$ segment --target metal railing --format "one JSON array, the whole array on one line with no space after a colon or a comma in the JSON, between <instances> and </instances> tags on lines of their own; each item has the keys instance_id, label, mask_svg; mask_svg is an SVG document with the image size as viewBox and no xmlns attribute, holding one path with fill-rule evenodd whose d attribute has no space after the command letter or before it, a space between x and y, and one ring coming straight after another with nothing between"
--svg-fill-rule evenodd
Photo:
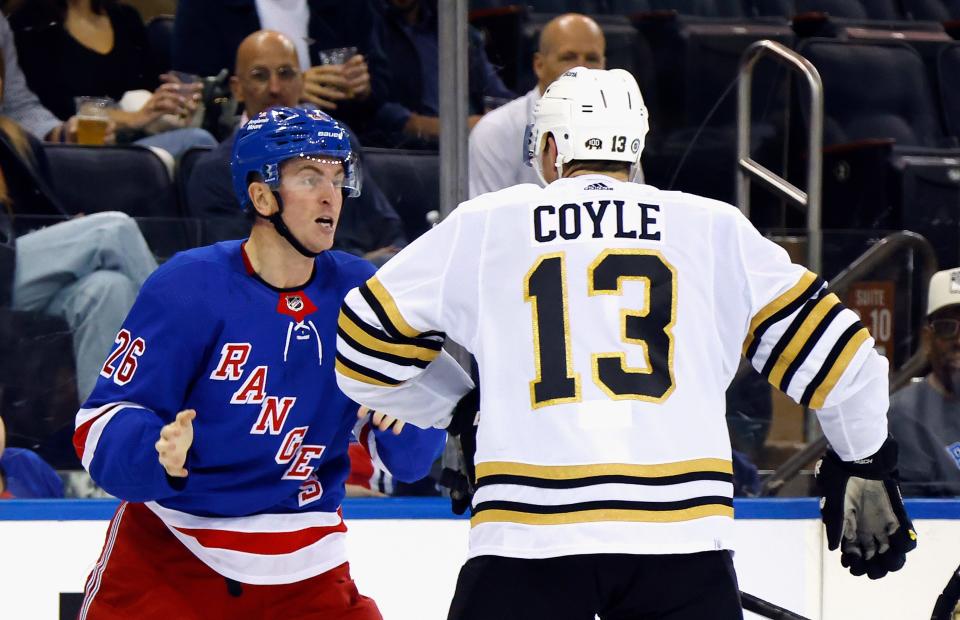
<instances>
[{"instance_id":1,"label":"metal railing","mask_svg":"<svg viewBox=\"0 0 960 620\"><path fill-rule=\"evenodd\" d=\"M808 241L807 250L807 267L818 274L821 270L822 253L821 214L823 110L823 87L818 71L809 61L782 44L769 40L762 40L754 43L745 50L740 62L738 90L737 166L736 198L737 205L744 214L749 216L751 178L756 178L766 188L783 197L806 213ZM766 56L781 62L805 77L810 90L810 123L808 133L809 154L806 191L801 190L776 173L753 160L750 153L752 82L753 70L757 62Z\"/></svg>"},{"instance_id":2,"label":"metal railing","mask_svg":"<svg viewBox=\"0 0 960 620\"><path fill-rule=\"evenodd\" d=\"M937 260L931 244L921 235L908 231L902 231L887 236L865 252L829 283L828 287L831 292L842 293L854 283L859 281L897 252L906 249L913 249L919 257L921 272L920 281L926 283L937 270ZM796 476L803 468L821 455L826 448L828 442L825 436L821 436L788 459L763 481L759 495L764 496L776 495L784 485ZM923 350L919 350L893 374L890 380L890 393L894 392L906 384L923 369L926 363L926 357ZM927 291L922 290L921 308Z\"/></svg>"}]
</instances>

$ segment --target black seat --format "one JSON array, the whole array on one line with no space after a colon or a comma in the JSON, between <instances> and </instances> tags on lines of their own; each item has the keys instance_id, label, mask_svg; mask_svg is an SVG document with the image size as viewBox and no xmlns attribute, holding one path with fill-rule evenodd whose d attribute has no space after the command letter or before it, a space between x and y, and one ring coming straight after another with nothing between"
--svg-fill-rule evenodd
<instances>
[{"instance_id":1,"label":"black seat","mask_svg":"<svg viewBox=\"0 0 960 620\"><path fill-rule=\"evenodd\" d=\"M937 60L937 77L940 101L947 133L954 138L960 140L960 43L953 43L944 46L941 50Z\"/></svg>"},{"instance_id":2,"label":"black seat","mask_svg":"<svg viewBox=\"0 0 960 620\"><path fill-rule=\"evenodd\" d=\"M890 139L903 146L935 148L945 146L945 137L921 57L910 46L893 43L887 44L863 43L830 39L810 39L802 43L797 50L820 71L824 90L824 146L869 139ZM870 76L869 84L864 82L864 76Z\"/></svg>"},{"instance_id":3,"label":"black seat","mask_svg":"<svg viewBox=\"0 0 960 620\"><path fill-rule=\"evenodd\" d=\"M175 181L180 208L181 213L188 215L192 213L189 207L189 198L187 194L188 183L194 167L198 160L204 155L212 150L211 147L192 147L181 155L178 161L175 176Z\"/></svg>"},{"instance_id":4,"label":"black seat","mask_svg":"<svg viewBox=\"0 0 960 620\"><path fill-rule=\"evenodd\" d=\"M745 12L749 15L755 17L779 17L788 19L794 15L795 11L793 0L745 0L746 8Z\"/></svg>"},{"instance_id":5,"label":"black seat","mask_svg":"<svg viewBox=\"0 0 960 620\"><path fill-rule=\"evenodd\" d=\"M892 21L905 19L896 0L795 0L795 13L823 12L835 17L862 20L881 20Z\"/></svg>"},{"instance_id":6,"label":"black seat","mask_svg":"<svg viewBox=\"0 0 960 620\"><path fill-rule=\"evenodd\" d=\"M49 144L43 145L49 164L54 190L62 203L72 212L91 213L114 210L125 212L136 219L151 249L163 260L176 252L191 246L188 233L178 208L175 188L164 162L150 149L134 146L85 146Z\"/></svg>"},{"instance_id":7,"label":"black seat","mask_svg":"<svg viewBox=\"0 0 960 620\"><path fill-rule=\"evenodd\" d=\"M676 15L650 14L636 18L635 25L653 51L657 90L654 97L646 97L650 111L651 131L644 156L644 169L648 183L666 189L678 189L729 202L734 200L734 183L736 131L736 83L741 55L755 40L770 39L791 46L795 38L787 22L688 18ZM753 146L758 149L778 135L776 116L785 106L788 73L773 62L758 65L754 74L753 91Z\"/></svg>"},{"instance_id":8,"label":"black seat","mask_svg":"<svg viewBox=\"0 0 960 620\"><path fill-rule=\"evenodd\" d=\"M72 334L64 319L37 312L12 310L12 304L16 248L12 223L5 213L0 212L0 352L0 411L7 426L8 445L36 450L56 467L80 467L67 436L72 433L74 415L78 409Z\"/></svg>"},{"instance_id":9,"label":"black seat","mask_svg":"<svg viewBox=\"0 0 960 620\"><path fill-rule=\"evenodd\" d=\"M608 4L607 9L609 13L624 15L629 15L635 13L647 11L651 11L650 0L608 0Z\"/></svg>"},{"instance_id":10,"label":"black seat","mask_svg":"<svg viewBox=\"0 0 960 620\"><path fill-rule=\"evenodd\" d=\"M428 229L427 214L432 211L439 211L439 160L438 153L430 151L370 148L364 148L362 152L363 161L371 176L376 179L381 190L403 220L406 236L411 241Z\"/></svg>"},{"instance_id":11,"label":"black seat","mask_svg":"<svg viewBox=\"0 0 960 620\"><path fill-rule=\"evenodd\" d=\"M960 0L901 0L903 5L905 16L909 19L935 21L941 22L951 20L960 19Z\"/></svg>"},{"instance_id":12,"label":"black seat","mask_svg":"<svg viewBox=\"0 0 960 620\"><path fill-rule=\"evenodd\" d=\"M712 18L739 18L744 16L743 9L740 2L725 0L649 0L650 10L659 11L672 10L679 14Z\"/></svg>"},{"instance_id":13,"label":"black seat","mask_svg":"<svg viewBox=\"0 0 960 620\"><path fill-rule=\"evenodd\" d=\"M169 71L172 66L172 55L174 20L174 15L158 15L149 20L146 26L151 58L156 72L161 73Z\"/></svg>"},{"instance_id":14,"label":"black seat","mask_svg":"<svg viewBox=\"0 0 960 620\"><path fill-rule=\"evenodd\" d=\"M824 138L823 223L825 228L910 228L934 240L941 264L956 264L958 240L957 217L947 218L944 213L955 212L960 200L960 185L950 178L955 177L956 159L960 154L946 134L922 60L915 50L904 44L871 44L831 39L811 39L802 44L798 51L815 65L822 77L824 92ZM869 86L863 82L863 76L870 76ZM808 119L808 111L803 108L801 116Z\"/></svg>"}]
</instances>

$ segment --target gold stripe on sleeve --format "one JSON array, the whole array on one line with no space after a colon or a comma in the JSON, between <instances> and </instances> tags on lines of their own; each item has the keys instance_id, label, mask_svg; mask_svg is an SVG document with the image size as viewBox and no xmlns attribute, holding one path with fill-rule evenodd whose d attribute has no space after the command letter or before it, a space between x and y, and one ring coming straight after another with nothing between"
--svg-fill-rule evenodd
<instances>
[{"instance_id":1,"label":"gold stripe on sleeve","mask_svg":"<svg viewBox=\"0 0 960 620\"><path fill-rule=\"evenodd\" d=\"M871 337L868 330L864 327L856 332L850 339L834 363L824 380L811 397L809 407L813 409L823 408L826 399L863 343Z\"/></svg>"}]
</instances>

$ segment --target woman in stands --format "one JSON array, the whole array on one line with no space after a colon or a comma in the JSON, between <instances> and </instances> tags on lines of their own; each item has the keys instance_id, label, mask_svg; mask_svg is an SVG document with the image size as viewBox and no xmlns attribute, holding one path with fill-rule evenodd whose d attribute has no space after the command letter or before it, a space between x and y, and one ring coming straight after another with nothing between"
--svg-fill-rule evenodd
<instances>
[{"instance_id":1,"label":"woman in stands","mask_svg":"<svg viewBox=\"0 0 960 620\"><path fill-rule=\"evenodd\" d=\"M0 115L0 201L7 216L16 218L16 229L37 228L17 237L12 289L13 310L40 312L63 318L71 328L77 376L77 396L81 402L86 399L98 377L105 352L109 351L124 317L131 307L142 283L157 265L136 223L127 214L109 211L86 216L74 215L65 221L51 220L51 215L70 216L48 189L50 180L42 145L10 119ZM3 59L0 53L0 102L3 95Z\"/></svg>"},{"instance_id":2,"label":"woman in stands","mask_svg":"<svg viewBox=\"0 0 960 620\"><path fill-rule=\"evenodd\" d=\"M152 60L145 27L136 9L112 0L31 0L14 7L10 19L14 31L19 60L29 85L44 105L60 118L65 119L75 114L75 98L83 96L109 97L121 103L120 109L111 110L110 115L116 124L119 142L130 142L148 135L153 136L138 143L162 148L175 156L192 146L217 144L207 131L187 127L200 99L201 83L183 84L171 74L158 75L161 69Z\"/></svg>"}]
</instances>

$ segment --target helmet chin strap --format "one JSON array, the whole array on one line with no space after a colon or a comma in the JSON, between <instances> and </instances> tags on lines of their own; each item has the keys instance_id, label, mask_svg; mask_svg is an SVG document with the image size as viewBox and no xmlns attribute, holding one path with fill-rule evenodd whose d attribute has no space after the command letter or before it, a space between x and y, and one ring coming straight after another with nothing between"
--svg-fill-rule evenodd
<instances>
[{"instance_id":1,"label":"helmet chin strap","mask_svg":"<svg viewBox=\"0 0 960 620\"><path fill-rule=\"evenodd\" d=\"M272 193L277 203L278 207L277 211L269 216L264 216L257 212L257 215L271 222L278 233L282 237L299 253L305 257L310 258L316 258L321 252L313 252L309 250L300 242L295 237L282 219L283 203L279 192L273 191Z\"/></svg>"}]
</instances>

